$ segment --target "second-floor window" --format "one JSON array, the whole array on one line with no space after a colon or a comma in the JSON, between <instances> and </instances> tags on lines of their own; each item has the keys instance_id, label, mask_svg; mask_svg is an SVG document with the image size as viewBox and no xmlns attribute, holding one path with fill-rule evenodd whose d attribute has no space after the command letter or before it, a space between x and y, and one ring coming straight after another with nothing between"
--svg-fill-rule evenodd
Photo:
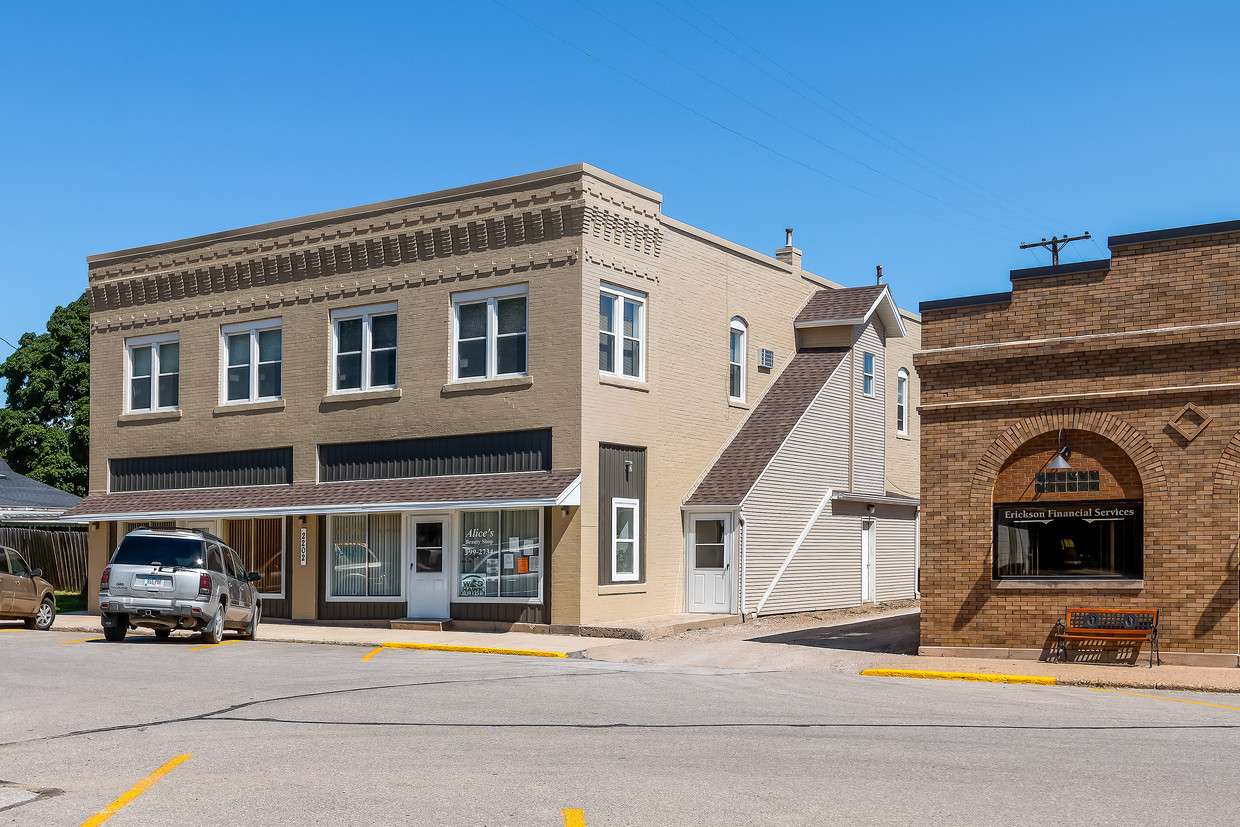
<instances>
[{"instance_id":1,"label":"second-floor window","mask_svg":"<svg viewBox=\"0 0 1240 827\"><path fill-rule=\"evenodd\" d=\"M281 319L222 327L224 368L223 395L224 403L232 403L280 398L282 391L282 336Z\"/></svg>"},{"instance_id":2,"label":"second-floor window","mask_svg":"<svg viewBox=\"0 0 1240 827\"><path fill-rule=\"evenodd\" d=\"M908 432L907 410L908 384L909 373L906 369L900 368L897 375L896 396L896 417L897 433L905 436Z\"/></svg>"},{"instance_id":3,"label":"second-floor window","mask_svg":"<svg viewBox=\"0 0 1240 827\"><path fill-rule=\"evenodd\" d=\"M179 405L179 334L172 333L131 339L126 342L127 362L127 400L126 411L131 412L142 412L177 409Z\"/></svg>"},{"instance_id":4,"label":"second-floor window","mask_svg":"<svg viewBox=\"0 0 1240 827\"><path fill-rule=\"evenodd\" d=\"M337 392L361 391L396 387L397 327L396 303L334 311L332 315L332 391Z\"/></svg>"},{"instance_id":5,"label":"second-floor window","mask_svg":"<svg viewBox=\"0 0 1240 827\"><path fill-rule=\"evenodd\" d=\"M729 400L743 402L745 398L745 381L746 334L747 330L744 321L739 318L733 318L731 322L729 341Z\"/></svg>"},{"instance_id":6,"label":"second-floor window","mask_svg":"<svg viewBox=\"0 0 1240 827\"><path fill-rule=\"evenodd\" d=\"M645 296L607 285L602 285L600 291L599 324L599 369L601 374L644 379Z\"/></svg>"},{"instance_id":7,"label":"second-floor window","mask_svg":"<svg viewBox=\"0 0 1240 827\"><path fill-rule=\"evenodd\" d=\"M863 353L862 391L865 396L874 396L874 354L870 353Z\"/></svg>"},{"instance_id":8,"label":"second-floor window","mask_svg":"<svg viewBox=\"0 0 1240 827\"><path fill-rule=\"evenodd\" d=\"M453 380L486 379L528 375L528 285L519 285L457 295L453 297Z\"/></svg>"}]
</instances>

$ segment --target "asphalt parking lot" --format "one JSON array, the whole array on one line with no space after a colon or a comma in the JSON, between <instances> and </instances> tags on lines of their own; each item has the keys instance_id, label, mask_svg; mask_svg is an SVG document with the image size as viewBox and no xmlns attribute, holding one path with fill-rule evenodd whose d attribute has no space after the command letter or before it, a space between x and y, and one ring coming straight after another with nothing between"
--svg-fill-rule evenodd
<instances>
[{"instance_id":1,"label":"asphalt parking lot","mask_svg":"<svg viewBox=\"0 0 1240 827\"><path fill-rule=\"evenodd\" d=\"M201 823L228 825L340 824L547 825L998 823L1133 824L1228 823L1240 816L1234 784L1234 744L1240 724L1240 697L898 680L841 675L690 668L340 646L236 641L206 648L196 636L107 644L76 633L4 630L0 642L7 668L0 674L0 824L68 824L151 825Z\"/></svg>"}]
</instances>

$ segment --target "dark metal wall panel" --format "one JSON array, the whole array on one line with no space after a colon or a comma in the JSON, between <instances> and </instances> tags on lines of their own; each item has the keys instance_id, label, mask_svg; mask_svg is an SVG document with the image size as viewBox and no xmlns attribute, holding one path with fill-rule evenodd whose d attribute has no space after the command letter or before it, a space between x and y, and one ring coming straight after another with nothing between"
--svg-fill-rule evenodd
<instances>
[{"instance_id":1,"label":"dark metal wall panel","mask_svg":"<svg viewBox=\"0 0 1240 827\"><path fill-rule=\"evenodd\" d=\"M287 485L292 483L292 447L182 455L110 459L111 492L149 491L263 485Z\"/></svg>"},{"instance_id":2,"label":"dark metal wall panel","mask_svg":"<svg viewBox=\"0 0 1240 827\"><path fill-rule=\"evenodd\" d=\"M551 429L357 443L325 444L319 446L320 482L367 480L551 470Z\"/></svg>"},{"instance_id":3,"label":"dark metal wall panel","mask_svg":"<svg viewBox=\"0 0 1240 827\"><path fill-rule=\"evenodd\" d=\"M612 502L614 498L634 499L639 501L639 566L640 582L647 582L646 545L647 503L646 499L647 453L644 447L601 444L599 456L598 570L600 586L612 584L611 572ZM626 462L632 462L632 470L626 473Z\"/></svg>"}]
</instances>

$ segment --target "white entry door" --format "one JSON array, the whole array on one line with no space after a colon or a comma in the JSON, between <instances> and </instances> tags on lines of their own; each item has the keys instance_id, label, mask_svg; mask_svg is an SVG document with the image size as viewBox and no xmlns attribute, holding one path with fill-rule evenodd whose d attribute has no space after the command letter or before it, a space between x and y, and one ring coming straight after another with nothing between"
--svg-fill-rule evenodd
<instances>
[{"instance_id":1,"label":"white entry door","mask_svg":"<svg viewBox=\"0 0 1240 827\"><path fill-rule=\"evenodd\" d=\"M861 603L873 603L876 598L876 522L872 520L864 520L862 524L862 554L861 577Z\"/></svg>"},{"instance_id":2,"label":"white entry door","mask_svg":"<svg viewBox=\"0 0 1240 827\"><path fill-rule=\"evenodd\" d=\"M449 601L447 563L449 520L445 517L423 517L415 515L408 518L409 522L407 534L411 541L408 617L442 619L449 617Z\"/></svg>"},{"instance_id":3,"label":"white entry door","mask_svg":"<svg viewBox=\"0 0 1240 827\"><path fill-rule=\"evenodd\" d=\"M733 578L732 551L732 519L730 514L691 514L688 542L688 611L706 613L732 613L731 595Z\"/></svg>"}]
</instances>

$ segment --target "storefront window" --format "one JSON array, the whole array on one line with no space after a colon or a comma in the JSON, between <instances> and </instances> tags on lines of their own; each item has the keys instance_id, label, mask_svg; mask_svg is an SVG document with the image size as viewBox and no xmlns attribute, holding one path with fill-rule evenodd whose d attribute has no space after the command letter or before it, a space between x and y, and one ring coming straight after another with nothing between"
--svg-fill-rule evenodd
<instances>
[{"instance_id":1,"label":"storefront window","mask_svg":"<svg viewBox=\"0 0 1240 827\"><path fill-rule=\"evenodd\" d=\"M401 581L400 518L397 514L336 516L331 518L331 551L329 555L329 595L333 597L398 597L402 594Z\"/></svg>"},{"instance_id":2,"label":"storefront window","mask_svg":"<svg viewBox=\"0 0 1240 827\"><path fill-rule=\"evenodd\" d=\"M283 552L284 540L282 518L264 518L260 519L230 519L224 521L224 539L239 555L246 572L256 572L262 575L262 580L255 584L261 595L275 597L282 596Z\"/></svg>"},{"instance_id":3,"label":"storefront window","mask_svg":"<svg viewBox=\"0 0 1240 827\"><path fill-rule=\"evenodd\" d=\"M539 511L535 509L522 510L465 512L461 515L462 525L459 553L459 579L457 596L463 598L537 598L541 596L541 579L542 561Z\"/></svg>"},{"instance_id":4,"label":"storefront window","mask_svg":"<svg viewBox=\"0 0 1240 827\"><path fill-rule=\"evenodd\" d=\"M996 505L994 511L994 577L999 578L1142 578L1142 501L1100 501Z\"/></svg>"}]
</instances>

